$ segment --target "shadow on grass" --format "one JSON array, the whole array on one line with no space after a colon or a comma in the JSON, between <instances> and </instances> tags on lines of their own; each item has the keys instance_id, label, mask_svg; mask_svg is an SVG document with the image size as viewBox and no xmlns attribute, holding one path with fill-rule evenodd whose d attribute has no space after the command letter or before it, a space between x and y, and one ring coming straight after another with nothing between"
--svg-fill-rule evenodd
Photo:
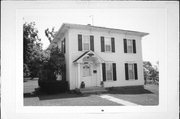
<instances>
[{"instance_id":1,"label":"shadow on grass","mask_svg":"<svg viewBox=\"0 0 180 119\"><path fill-rule=\"evenodd\" d=\"M72 98L85 97L89 96L89 94L71 94L67 92L66 93L56 94L42 95L38 96L40 100L45 100L58 99L63 99Z\"/></svg>"},{"instance_id":2,"label":"shadow on grass","mask_svg":"<svg viewBox=\"0 0 180 119\"><path fill-rule=\"evenodd\" d=\"M92 94L78 94L74 92L70 92L70 91L62 93L46 93L41 90L39 89L41 88L35 88L35 91L34 91L30 93L24 93L24 98L37 97L40 99L38 100L44 100L59 99L75 98L82 97L86 97ZM148 90L143 87L135 87L137 86L133 87L132 86L130 87L115 87L107 88L108 91L102 94L125 94L123 95L127 94L131 95L146 94L155 94L149 90Z\"/></svg>"},{"instance_id":3,"label":"shadow on grass","mask_svg":"<svg viewBox=\"0 0 180 119\"><path fill-rule=\"evenodd\" d=\"M26 93L24 93L24 98L34 97L38 97L40 95L47 95L45 93L40 90L40 88L34 88L36 89L32 92Z\"/></svg>"},{"instance_id":4,"label":"shadow on grass","mask_svg":"<svg viewBox=\"0 0 180 119\"><path fill-rule=\"evenodd\" d=\"M33 77L27 77L25 78L24 78L23 82L34 81L36 81L40 78L36 77L32 78Z\"/></svg>"},{"instance_id":5,"label":"shadow on grass","mask_svg":"<svg viewBox=\"0 0 180 119\"><path fill-rule=\"evenodd\" d=\"M110 94L133 94L131 95L138 94L152 94L154 93L150 91L146 89L145 89L142 87L112 87L107 89L109 90L105 93Z\"/></svg>"},{"instance_id":6,"label":"shadow on grass","mask_svg":"<svg viewBox=\"0 0 180 119\"><path fill-rule=\"evenodd\" d=\"M74 92L70 92L69 90L69 92L57 93L47 93L43 92L40 88L35 88L35 91L34 91L30 93L24 93L24 98L38 97L40 101L41 100L45 100L58 99L63 99L64 97L64 99L68 98L72 98L85 97L89 96L89 94L78 94Z\"/></svg>"},{"instance_id":7,"label":"shadow on grass","mask_svg":"<svg viewBox=\"0 0 180 119\"><path fill-rule=\"evenodd\" d=\"M37 95L33 92L31 93L24 93L24 98L33 97L37 97Z\"/></svg>"}]
</instances>

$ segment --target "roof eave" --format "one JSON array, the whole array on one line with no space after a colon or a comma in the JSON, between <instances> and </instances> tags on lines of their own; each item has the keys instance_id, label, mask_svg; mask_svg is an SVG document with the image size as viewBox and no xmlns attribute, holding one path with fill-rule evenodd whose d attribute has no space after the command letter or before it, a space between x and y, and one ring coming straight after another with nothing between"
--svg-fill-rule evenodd
<instances>
[{"instance_id":1,"label":"roof eave","mask_svg":"<svg viewBox=\"0 0 180 119\"><path fill-rule=\"evenodd\" d=\"M143 33L141 36L143 37L149 35L149 33Z\"/></svg>"},{"instance_id":2,"label":"roof eave","mask_svg":"<svg viewBox=\"0 0 180 119\"><path fill-rule=\"evenodd\" d=\"M89 25L85 25L75 24L65 23L63 24L67 27L78 29L83 29L81 28L85 29L89 29L93 30L91 29L98 30L104 31L102 30L112 32L116 32L124 34L124 33L127 34L135 35L143 37L149 34L149 33L142 32L129 30L118 29L112 28L102 27Z\"/></svg>"}]
</instances>

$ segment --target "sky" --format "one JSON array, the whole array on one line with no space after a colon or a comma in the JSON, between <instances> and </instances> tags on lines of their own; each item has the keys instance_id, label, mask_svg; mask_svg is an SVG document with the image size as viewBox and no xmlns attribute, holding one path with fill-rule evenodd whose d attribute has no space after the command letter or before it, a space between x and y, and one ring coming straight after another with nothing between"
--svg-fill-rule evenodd
<instances>
[{"instance_id":1,"label":"sky","mask_svg":"<svg viewBox=\"0 0 180 119\"><path fill-rule=\"evenodd\" d=\"M165 39L166 23L166 18L165 11L162 9L141 9L137 8L131 9L123 8L125 9L62 9L60 10L56 9L50 10L46 9L34 10L25 10L26 14L23 18L23 22L28 22L35 21L36 25L36 29L37 28L39 32L39 37L43 40L41 40L43 44L43 49L47 48L49 44L48 40L45 36L44 29L49 28L55 27L55 31L59 29L63 23L68 23L81 24L85 25L94 23L92 24L95 26L99 26L113 28L128 30L132 30L137 31L149 33L150 34L142 38L142 46L143 60L146 61L151 61L152 63L156 63L159 59L159 49L161 46L161 40ZM92 17L93 15L93 19L92 21Z\"/></svg>"}]
</instances>

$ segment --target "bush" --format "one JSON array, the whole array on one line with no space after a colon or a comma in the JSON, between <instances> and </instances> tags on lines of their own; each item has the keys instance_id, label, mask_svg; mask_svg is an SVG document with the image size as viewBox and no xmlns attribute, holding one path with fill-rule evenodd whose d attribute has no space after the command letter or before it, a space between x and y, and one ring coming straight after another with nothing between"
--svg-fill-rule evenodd
<instances>
[{"instance_id":1,"label":"bush","mask_svg":"<svg viewBox=\"0 0 180 119\"><path fill-rule=\"evenodd\" d=\"M67 90L69 89L68 82L64 80L56 80L56 77L54 73L54 70L50 68L49 63L43 66L45 67L43 67L44 69L40 70L39 78L38 83L38 84L40 87L42 91L49 93L57 93L69 91ZM49 69L45 69L48 68L49 67Z\"/></svg>"},{"instance_id":2,"label":"bush","mask_svg":"<svg viewBox=\"0 0 180 119\"><path fill-rule=\"evenodd\" d=\"M29 68L27 64L24 64L23 67L23 73L24 77L29 77L30 76L30 72Z\"/></svg>"},{"instance_id":3,"label":"bush","mask_svg":"<svg viewBox=\"0 0 180 119\"><path fill-rule=\"evenodd\" d=\"M50 52L50 58L48 58L48 60L44 62L43 63L40 67L39 76L38 84L42 90L48 93L53 93L64 92L68 90L69 89L68 84L68 83L65 78L65 61L64 54L61 53L57 47L56 48L52 48ZM56 76L57 74L62 76L62 80L61 81L57 80L56 81L57 77Z\"/></svg>"},{"instance_id":4,"label":"bush","mask_svg":"<svg viewBox=\"0 0 180 119\"><path fill-rule=\"evenodd\" d=\"M47 81L42 80L38 80L38 84L40 85L42 91L44 91L48 93L59 93L68 91L69 87L68 89L68 82L67 81L63 81L62 79L62 81L52 80L53 81L45 80Z\"/></svg>"},{"instance_id":5,"label":"bush","mask_svg":"<svg viewBox=\"0 0 180 119\"><path fill-rule=\"evenodd\" d=\"M158 85L159 83L159 75L158 64L156 67L155 65L153 66L149 61L145 61L143 62L144 76L145 84L153 84Z\"/></svg>"}]
</instances>

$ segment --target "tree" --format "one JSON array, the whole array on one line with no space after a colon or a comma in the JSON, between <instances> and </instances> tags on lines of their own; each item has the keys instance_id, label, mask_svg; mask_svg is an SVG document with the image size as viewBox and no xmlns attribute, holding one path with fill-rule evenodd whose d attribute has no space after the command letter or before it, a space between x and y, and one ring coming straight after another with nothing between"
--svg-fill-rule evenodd
<instances>
[{"instance_id":1,"label":"tree","mask_svg":"<svg viewBox=\"0 0 180 119\"><path fill-rule=\"evenodd\" d=\"M53 26L50 32L49 28L45 29L45 35L48 39L50 43L51 43L55 36L57 32L55 32L55 28Z\"/></svg>"},{"instance_id":2,"label":"tree","mask_svg":"<svg viewBox=\"0 0 180 119\"><path fill-rule=\"evenodd\" d=\"M40 72L40 82L44 82L48 81L46 82L56 81L57 75L61 75L63 80L65 81L65 72L66 74L65 70L66 72L65 67L65 58L63 53L61 52L60 51L58 47L52 47L49 51L49 49L45 51L46 56L48 56L47 60L45 61L44 62L41 67Z\"/></svg>"},{"instance_id":3,"label":"tree","mask_svg":"<svg viewBox=\"0 0 180 119\"><path fill-rule=\"evenodd\" d=\"M47 49L45 53L48 57L49 56L48 60L43 63L41 67L38 83L38 84L42 91L45 91L47 93L55 93L64 92L68 90L69 88L68 82L66 81L65 72L66 74L65 65L65 60L64 53L60 52L59 48L57 47L52 47L51 49ZM59 79L59 76L62 76L61 80L56 80Z\"/></svg>"},{"instance_id":4,"label":"tree","mask_svg":"<svg viewBox=\"0 0 180 119\"><path fill-rule=\"evenodd\" d=\"M25 77L28 76L34 77L38 75L39 65L42 61L43 60L43 56L42 43L40 43L41 39L38 36L38 31L35 27L35 22L31 22L29 23L24 23L23 26L23 55L24 71L24 75Z\"/></svg>"},{"instance_id":5,"label":"tree","mask_svg":"<svg viewBox=\"0 0 180 119\"><path fill-rule=\"evenodd\" d=\"M50 57L48 61L48 65L51 67L54 67L51 69L55 72L54 73L58 74L57 73L61 75L63 80L64 78L65 80L65 59L64 55L59 49L57 46L57 43L55 43L55 45L50 49L45 50L50 52L49 53ZM51 31L50 32L49 28L45 29L45 35L48 39L51 44L52 42L52 41L57 33L57 31L55 31L55 27L52 27Z\"/></svg>"},{"instance_id":6,"label":"tree","mask_svg":"<svg viewBox=\"0 0 180 119\"><path fill-rule=\"evenodd\" d=\"M148 61L144 61L143 64L144 72L144 76L145 84L146 84L148 80L149 80L154 83L157 84L158 84L159 80L159 73L158 68L154 66Z\"/></svg>"}]
</instances>

